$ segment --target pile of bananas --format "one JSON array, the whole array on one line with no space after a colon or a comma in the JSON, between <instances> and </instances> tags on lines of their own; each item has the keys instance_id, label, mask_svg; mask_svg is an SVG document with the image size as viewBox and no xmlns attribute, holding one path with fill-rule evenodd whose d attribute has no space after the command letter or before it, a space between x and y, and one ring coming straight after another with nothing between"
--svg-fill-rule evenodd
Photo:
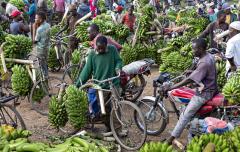
<instances>
[{"instance_id":1,"label":"pile of bananas","mask_svg":"<svg viewBox=\"0 0 240 152\"><path fill-rule=\"evenodd\" d=\"M77 38L81 40L81 42L84 42L89 40L87 29L91 24L91 22L83 22L79 24L76 28L77 34Z\"/></svg>"},{"instance_id":2,"label":"pile of bananas","mask_svg":"<svg viewBox=\"0 0 240 152\"><path fill-rule=\"evenodd\" d=\"M222 90L224 96L228 101L231 104L235 104L239 103L240 95L240 84L239 86L240 80L240 72L238 71L235 73L234 73L224 86Z\"/></svg>"},{"instance_id":3,"label":"pile of bananas","mask_svg":"<svg viewBox=\"0 0 240 152\"><path fill-rule=\"evenodd\" d=\"M85 125L87 121L87 117L86 117L88 110L88 101L86 93L84 91L80 90L75 86L74 85L70 85L66 90L65 94L63 98L66 108L67 113L68 115L68 119L73 127L76 128L80 128L84 125Z\"/></svg>"},{"instance_id":4,"label":"pile of bananas","mask_svg":"<svg viewBox=\"0 0 240 152\"><path fill-rule=\"evenodd\" d=\"M3 27L1 25L0 27L0 44L2 44L5 40L6 33L3 31Z\"/></svg>"},{"instance_id":5,"label":"pile of bananas","mask_svg":"<svg viewBox=\"0 0 240 152\"><path fill-rule=\"evenodd\" d=\"M31 39L25 36L21 35L14 35L8 34L5 38L6 45L4 45L4 54L6 58L24 59L30 53L32 49L32 44Z\"/></svg>"},{"instance_id":6,"label":"pile of bananas","mask_svg":"<svg viewBox=\"0 0 240 152\"><path fill-rule=\"evenodd\" d=\"M139 152L176 152L176 150L174 150L172 146L167 144L168 143L154 142L149 142L151 143L146 143L140 150Z\"/></svg>"},{"instance_id":7,"label":"pile of bananas","mask_svg":"<svg viewBox=\"0 0 240 152\"><path fill-rule=\"evenodd\" d=\"M61 30L61 26L57 25L55 25L51 27L50 32L50 37L55 37L57 33Z\"/></svg>"},{"instance_id":8,"label":"pile of bananas","mask_svg":"<svg viewBox=\"0 0 240 152\"><path fill-rule=\"evenodd\" d=\"M202 152L202 151L208 144L209 143L213 143L215 146L215 151L227 152L231 152L232 150L228 143L228 141L222 136L215 134L205 134L199 137L194 137L191 141L187 148L187 151L190 152Z\"/></svg>"},{"instance_id":9,"label":"pile of bananas","mask_svg":"<svg viewBox=\"0 0 240 152\"><path fill-rule=\"evenodd\" d=\"M48 55L48 68L49 68L54 71L54 69L58 68L60 68L58 67L62 65L60 64L58 59L57 58L56 52L54 48L51 47L49 50Z\"/></svg>"},{"instance_id":10,"label":"pile of bananas","mask_svg":"<svg viewBox=\"0 0 240 152\"><path fill-rule=\"evenodd\" d=\"M225 133L224 136L228 141L228 142L230 145L228 146L233 147L231 148L235 151L239 151L240 139L240 128L238 127L236 128L232 131Z\"/></svg>"},{"instance_id":11,"label":"pile of bananas","mask_svg":"<svg viewBox=\"0 0 240 152\"><path fill-rule=\"evenodd\" d=\"M57 128L65 126L68 120L68 118L64 102L62 101L58 101L58 99L54 96L53 96L50 101L49 104L49 111L48 120L52 126L56 127Z\"/></svg>"},{"instance_id":12,"label":"pile of bananas","mask_svg":"<svg viewBox=\"0 0 240 152\"><path fill-rule=\"evenodd\" d=\"M31 134L32 133L27 130L21 130L19 129L17 130L11 126L7 125L1 125L0 128L0 140L5 139L9 141L12 140L14 140L18 138L26 138L30 136Z\"/></svg>"},{"instance_id":13,"label":"pile of bananas","mask_svg":"<svg viewBox=\"0 0 240 152\"><path fill-rule=\"evenodd\" d=\"M226 71L225 68L226 63L223 61L218 61L216 62L217 76L217 82L219 90L222 90L227 81L225 74Z\"/></svg>"},{"instance_id":14,"label":"pile of bananas","mask_svg":"<svg viewBox=\"0 0 240 152\"><path fill-rule=\"evenodd\" d=\"M29 93L32 86L32 82L27 70L23 66L19 65L15 65L12 69L13 75L12 73L11 79L13 91L18 94L18 95L25 96Z\"/></svg>"},{"instance_id":15,"label":"pile of bananas","mask_svg":"<svg viewBox=\"0 0 240 152\"><path fill-rule=\"evenodd\" d=\"M23 11L24 9L25 4L24 3L22 0L10 0L9 3L10 3L17 7L19 11L20 10Z\"/></svg>"}]
</instances>

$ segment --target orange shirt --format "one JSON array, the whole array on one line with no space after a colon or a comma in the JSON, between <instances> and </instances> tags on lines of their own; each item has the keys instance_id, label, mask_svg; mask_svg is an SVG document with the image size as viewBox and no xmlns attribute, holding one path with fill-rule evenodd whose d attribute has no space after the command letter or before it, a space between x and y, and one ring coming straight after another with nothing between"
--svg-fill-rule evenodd
<instances>
[{"instance_id":1,"label":"orange shirt","mask_svg":"<svg viewBox=\"0 0 240 152\"><path fill-rule=\"evenodd\" d=\"M130 16L128 13L126 13L123 18L122 23L129 27L130 31L133 31L133 28L135 23L136 17L133 15Z\"/></svg>"}]
</instances>

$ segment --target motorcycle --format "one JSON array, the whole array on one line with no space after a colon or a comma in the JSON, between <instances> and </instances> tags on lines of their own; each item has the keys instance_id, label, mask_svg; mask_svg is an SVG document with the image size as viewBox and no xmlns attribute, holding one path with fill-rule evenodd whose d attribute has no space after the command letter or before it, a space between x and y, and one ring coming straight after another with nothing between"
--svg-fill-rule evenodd
<instances>
[{"instance_id":1,"label":"motorcycle","mask_svg":"<svg viewBox=\"0 0 240 152\"><path fill-rule=\"evenodd\" d=\"M150 72L151 68L151 65L155 63L152 59L144 59L142 60L136 61L124 66L122 69L120 80L121 87L123 91L122 94L123 92L122 96L127 100L132 101L136 101L142 93L146 85L146 80L144 79L144 75L148 76L152 73Z\"/></svg>"},{"instance_id":2,"label":"motorcycle","mask_svg":"<svg viewBox=\"0 0 240 152\"><path fill-rule=\"evenodd\" d=\"M146 96L140 101L137 104L144 114L147 125L147 133L150 135L158 135L165 130L166 127L169 122L169 113L175 113L179 119L181 113L185 108L188 104L193 96L197 93L198 89L193 89L189 87L183 87L176 89L170 91L166 93L163 88L167 85L172 85L175 83L179 82L185 78L186 78L186 73L181 75L172 79L169 73L161 73L159 77L153 80L154 96ZM223 95L219 93L219 94L215 95L212 99L206 102L198 111L195 116L195 118L199 118L201 119L209 116L232 122L233 123L237 124L240 120L239 116L240 112L240 105L229 105L227 101L225 100ZM164 99L168 98L171 108L172 106L173 111L167 110L165 104ZM139 119L134 114L134 118L138 127L141 129L143 129L141 122L137 120ZM191 67L195 67L195 65L193 63ZM176 104L181 106L177 108ZM197 63L197 60L193 61Z\"/></svg>"}]
</instances>

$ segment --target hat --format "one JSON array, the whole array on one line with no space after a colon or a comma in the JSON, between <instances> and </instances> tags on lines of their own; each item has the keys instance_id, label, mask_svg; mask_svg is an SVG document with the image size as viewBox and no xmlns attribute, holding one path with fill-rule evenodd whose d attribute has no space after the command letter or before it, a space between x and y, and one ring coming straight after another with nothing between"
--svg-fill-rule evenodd
<instances>
[{"instance_id":1,"label":"hat","mask_svg":"<svg viewBox=\"0 0 240 152\"><path fill-rule=\"evenodd\" d=\"M11 14L10 16L12 17L16 17L22 14L23 13L18 10L14 10Z\"/></svg>"},{"instance_id":2,"label":"hat","mask_svg":"<svg viewBox=\"0 0 240 152\"><path fill-rule=\"evenodd\" d=\"M116 7L117 12L118 11L122 11L123 9L123 7L119 5Z\"/></svg>"},{"instance_id":3,"label":"hat","mask_svg":"<svg viewBox=\"0 0 240 152\"><path fill-rule=\"evenodd\" d=\"M232 22L229 26L229 27L234 29L240 31L240 21L236 21Z\"/></svg>"},{"instance_id":4,"label":"hat","mask_svg":"<svg viewBox=\"0 0 240 152\"><path fill-rule=\"evenodd\" d=\"M228 3L224 3L222 6L223 10L226 10L231 8L231 7Z\"/></svg>"}]
</instances>

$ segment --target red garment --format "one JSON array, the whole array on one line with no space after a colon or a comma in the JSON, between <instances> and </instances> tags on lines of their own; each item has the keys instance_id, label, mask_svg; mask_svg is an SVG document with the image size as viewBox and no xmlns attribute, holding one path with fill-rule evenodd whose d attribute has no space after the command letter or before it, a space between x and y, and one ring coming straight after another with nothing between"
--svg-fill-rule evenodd
<instances>
[{"instance_id":1,"label":"red garment","mask_svg":"<svg viewBox=\"0 0 240 152\"><path fill-rule=\"evenodd\" d=\"M108 45L112 45L116 47L118 51L119 50L122 49L122 46L114 40L109 37L107 37ZM99 34L93 39L95 40L91 41L90 45L95 49L96 47L96 41L98 37L102 35L103 34Z\"/></svg>"},{"instance_id":2,"label":"red garment","mask_svg":"<svg viewBox=\"0 0 240 152\"><path fill-rule=\"evenodd\" d=\"M130 16L129 13L126 13L123 18L122 23L129 27L130 31L133 31L133 28L135 23L136 17L133 15Z\"/></svg>"},{"instance_id":3,"label":"red garment","mask_svg":"<svg viewBox=\"0 0 240 152\"><path fill-rule=\"evenodd\" d=\"M97 15L97 7L94 5L95 1L96 0L89 0L90 10L92 13L93 11L93 17L96 17Z\"/></svg>"}]
</instances>

